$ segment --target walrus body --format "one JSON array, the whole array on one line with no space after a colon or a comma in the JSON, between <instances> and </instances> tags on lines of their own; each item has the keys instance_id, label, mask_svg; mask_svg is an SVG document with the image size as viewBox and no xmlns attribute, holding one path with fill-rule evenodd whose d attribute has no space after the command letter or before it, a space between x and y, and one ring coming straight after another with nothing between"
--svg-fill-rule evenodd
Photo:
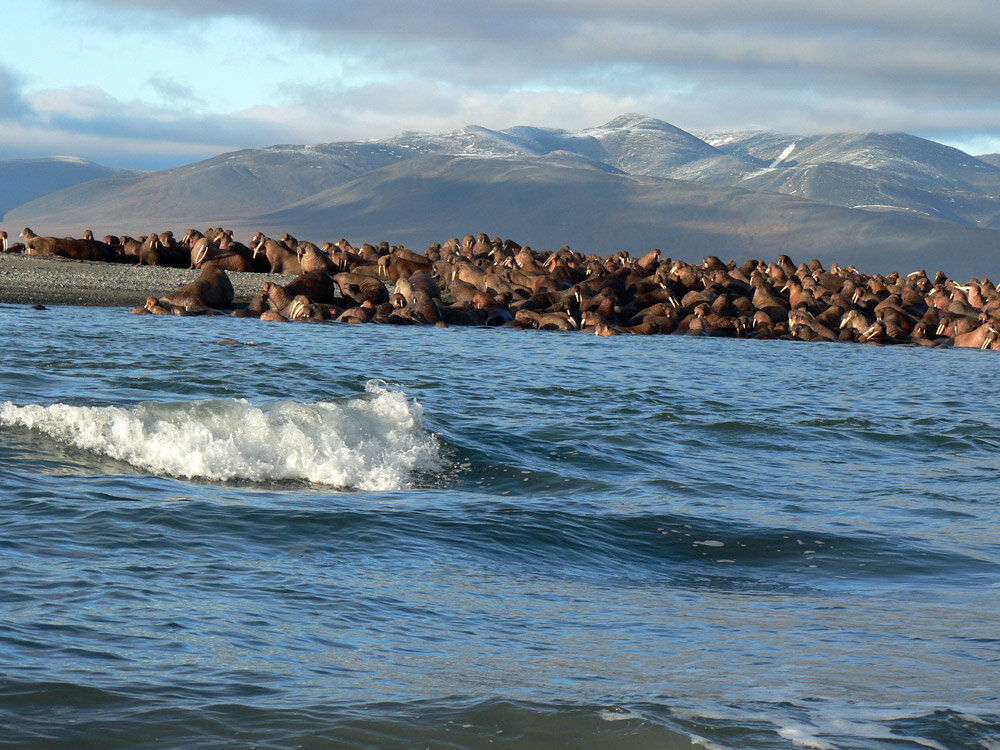
<instances>
[{"instance_id":1,"label":"walrus body","mask_svg":"<svg viewBox=\"0 0 1000 750\"><path fill-rule=\"evenodd\" d=\"M104 243L90 239L63 238L40 236L36 234L29 228L25 228L21 234L23 238L27 254L83 260L112 262L118 260L118 252L112 247Z\"/></svg>"},{"instance_id":2,"label":"walrus body","mask_svg":"<svg viewBox=\"0 0 1000 750\"><path fill-rule=\"evenodd\" d=\"M206 312L209 308L231 307L235 298L235 292L231 282L225 272L213 261L208 261L202 266L200 275L192 282L166 297L162 298L160 302L192 312Z\"/></svg>"}]
</instances>

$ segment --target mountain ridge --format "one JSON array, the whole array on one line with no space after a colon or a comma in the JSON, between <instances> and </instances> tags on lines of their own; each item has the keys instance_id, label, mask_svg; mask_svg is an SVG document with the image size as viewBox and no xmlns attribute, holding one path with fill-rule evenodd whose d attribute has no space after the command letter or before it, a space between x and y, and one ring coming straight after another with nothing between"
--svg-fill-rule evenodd
<instances>
[{"instance_id":1,"label":"mountain ridge","mask_svg":"<svg viewBox=\"0 0 1000 750\"><path fill-rule=\"evenodd\" d=\"M686 253L721 254L715 250L814 248L818 256L834 253L837 236L858 246L843 250L880 266L918 259L966 271L974 258L992 276L1000 271L1000 164L907 133L843 133L803 136L751 130L692 134L666 122L638 114L623 114L600 126L575 131L522 125L497 131L473 124L447 133L404 132L386 139L306 145L287 144L232 152L170 170L137 175L113 175L42 196L5 212L4 223L51 225L65 232L89 223L115 227L117 233L144 233L166 225L225 225L253 230L267 227L328 240L331 233L363 241L397 238L419 246L477 230L556 247L590 242L595 252L640 251L673 243ZM813 228L791 217L810 214ZM703 208L683 197L684 191L702 201ZM749 218L744 227L730 217L742 214Z\"/></svg>"},{"instance_id":2,"label":"mountain ridge","mask_svg":"<svg viewBox=\"0 0 1000 750\"><path fill-rule=\"evenodd\" d=\"M134 174L135 170L127 170L108 167L74 156L52 156L0 161L0 218L11 209L31 200L45 196L62 189L98 178L114 175Z\"/></svg>"}]
</instances>

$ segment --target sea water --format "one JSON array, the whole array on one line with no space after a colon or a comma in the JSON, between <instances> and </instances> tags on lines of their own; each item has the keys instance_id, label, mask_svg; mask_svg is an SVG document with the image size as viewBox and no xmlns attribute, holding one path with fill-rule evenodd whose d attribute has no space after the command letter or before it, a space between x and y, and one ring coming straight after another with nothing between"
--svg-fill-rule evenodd
<instances>
[{"instance_id":1,"label":"sea water","mask_svg":"<svg viewBox=\"0 0 1000 750\"><path fill-rule=\"evenodd\" d=\"M993 352L675 337L594 337L577 333L333 324L268 324L246 319L133 316L123 309L0 307L0 744L17 747L411 747L1000 748L1000 420L997 393L1000 358Z\"/></svg>"}]
</instances>

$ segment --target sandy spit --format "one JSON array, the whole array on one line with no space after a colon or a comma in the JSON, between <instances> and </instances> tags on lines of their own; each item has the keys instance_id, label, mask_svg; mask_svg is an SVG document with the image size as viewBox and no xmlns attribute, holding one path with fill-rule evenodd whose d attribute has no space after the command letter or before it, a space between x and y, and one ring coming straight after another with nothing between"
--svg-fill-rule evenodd
<instances>
[{"instance_id":1,"label":"sandy spit","mask_svg":"<svg viewBox=\"0 0 1000 750\"><path fill-rule=\"evenodd\" d=\"M0 253L0 303L22 304L108 306L142 306L148 296L164 297L195 279L200 272L193 270L76 260L11 253ZM295 277L284 275L228 272L235 291L235 305L247 304L268 280L285 285Z\"/></svg>"}]
</instances>

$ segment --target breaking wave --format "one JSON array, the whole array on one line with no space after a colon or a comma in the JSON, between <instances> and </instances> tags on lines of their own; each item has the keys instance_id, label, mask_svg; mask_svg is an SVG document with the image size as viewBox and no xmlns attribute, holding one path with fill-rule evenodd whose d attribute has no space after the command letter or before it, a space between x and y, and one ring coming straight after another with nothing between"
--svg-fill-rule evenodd
<instances>
[{"instance_id":1,"label":"breaking wave","mask_svg":"<svg viewBox=\"0 0 1000 750\"><path fill-rule=\"evenodd\" d=\"M438 469L440 461L436 437L423 428L420 405L374 381L368 381L365 395L336 401L305 403L285 401L256 405L242 399L202 400L187 402L146 402L131 407L19 404L0 403L0 426L26 428L46 435L64 444L127 463L147 473L191 479L262 482L287 480L367 490L393 490L408 486L414 473Z\"/></svg>"}]
</instances>

